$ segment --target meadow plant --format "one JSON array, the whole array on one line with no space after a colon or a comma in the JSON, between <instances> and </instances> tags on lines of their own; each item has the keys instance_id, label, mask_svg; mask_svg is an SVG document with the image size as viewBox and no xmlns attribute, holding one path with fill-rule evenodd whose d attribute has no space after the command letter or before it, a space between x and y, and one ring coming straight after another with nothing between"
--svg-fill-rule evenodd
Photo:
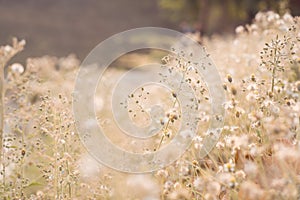
<instances>
[{"instance_id":1,"label":"meadow plant","mask_svg":"<svg viewBox=\"0 0 300 200\"><path fill-rule=\"evenodd\" d=\"M163 67L184 73L183 80L193 88L196 99L190 99L198 113L198 132L190 148L174 163L153 173L135 175L118 172L99 164L89 156L79 140L76 129L71 107L72 93L78 68L80 64L74 55L61 58L46 56L39 58L28 58L25 66L17 63L8 64L9 59L23 48L25 41L18 42L15 38L12 46L0 47L1 75L1 100L0 113L2 144L1 169L1 199L166 199L185 199L189 200L208 199L241 199L245 200L286 199L300 199L300 193L300 79L300 19L287 13L282 15L270 11L257 13L252 24L236 27L236 35L226 36L201 37L201 41L215 63L223 79L223 86L227 99L223 106L226 112L225 123L222 129L221 136L214 149L204 158L199 155L211 117L209 108L210 100L209 92L202 78L189 61L188 56L181 53L171 53L162 59ZM103 77L105 85L100 86L95 95L95 106L99 123L104 126L110 140L125 149L134 146L131 150L141 152L159 150L170 142L178 130L181 119L180 106L177 100L178 91L166 91L162 93L158 88L143 87L128 95L127 99L120 99L121 103L128 112L133 121L141 125L149 123L148 110L144 107L154 102L165 106L166 113L161 113L160 124L163 128L159 134L148 141L139 142L124 136L117 136L122 132L111 123L110 107L105 104L110 97L114 84L112 80L124 73L125 69L112 68ZM163 81L170 82L171 73L161 75Z\"/></svg>"}]
</instances>

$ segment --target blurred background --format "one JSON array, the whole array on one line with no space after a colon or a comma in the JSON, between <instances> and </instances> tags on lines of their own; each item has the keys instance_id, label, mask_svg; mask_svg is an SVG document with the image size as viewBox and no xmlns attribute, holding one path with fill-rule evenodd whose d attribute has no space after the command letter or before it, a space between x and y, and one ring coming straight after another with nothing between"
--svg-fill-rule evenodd
<instances>
[{"instance_id":1,"label":"blurred background","mask_svg":"<svg viewBox=\"0 0 300 200\"><path fill-rule=\"evenodd\" d=\"M26 39L27 43L26 50L16 57L18 60L42 55L65 56L71 53L75 53L79 59L83 59L88 53L93 48L100 42L112 35L125 30L138 27L151 26L156 26L174 29L184 32L192 32L199 31L203 34L209 36L213 34L230 34L234 32L234 27L241 24L250 23L254 16L259 11L273 10L281 14L289 11L293 15L300 15L300 0L150 0L146 1L136 0L31 0L0 0L0 45L10 43L12 37L15 36L21 39Z\"/></svg>"}]
</instances>

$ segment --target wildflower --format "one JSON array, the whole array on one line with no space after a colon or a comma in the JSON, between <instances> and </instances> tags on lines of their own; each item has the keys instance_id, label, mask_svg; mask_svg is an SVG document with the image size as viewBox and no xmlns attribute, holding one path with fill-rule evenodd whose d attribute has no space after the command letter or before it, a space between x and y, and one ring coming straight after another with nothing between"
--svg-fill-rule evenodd
<instances>
[{"instance_id":1,"label":"wildflower","mask_svg":"<svg viewBox=\"0 0 300 200\"><path fill-rule=\"evenodd\" d=\"M186 176L189 175L190 170L189 170L188 166L181 166L179 170L179 174L182 176Z\"/></svg>"},{"instance_id":2,"label":"wildflower","mask_svg":"<svg viewBox=\"0 0 300 200\"><path fill-rule=\"evenodd\" d=\"M274 86L274 91L278 92L276 93L281 93L282 91L282 87L280 86Z\"/></svg>"},{"instance_id":3,"label":"wildflower","mask_svg":"<svg viewBox=\"0 0 300 200\"><path fill-rule=\"evenodd\" d=\"M197 149L197 150L202 148L203 144L202 145L203 138L199 136L197 136L193 138L194 144L194 148Z\"/></svg>"},{"instance_id":4,"label":"wildflower","mask_svg":"<svg viewBox=\"0 0 300 200\"><path fill-rule=\"evenodd\" d=\"M198 142L202 142L203 140L204 139L200 136L195 136L193 139L193 141Z\"/></svg>"},{"instance_id":5,"label":"wildflower","mask_svg":"<svg viewBox=\"0 0 300 200\"><path fill-rule=\"evenodd\" d=\"M196 190L201 191L204 189L205 183L203 179L203 178L198 177L193 181L193 185Z\"/></svg>"},{"instance_id":6,"label":"wildflower","mask_svg":"<svg viewBox=\"0 0 300 200\"><path fill-rule=\"evenodd\" d=\"M285 22L289 22L289 23L293 22L293 18L290 13L288 13L288 12L284 14L283 17L282 17Z\"/></svg>"},{"instance_id":7,"label":"wildflower","mask_svg":"<svg viewBox=\"0 0 300 200\"><path fill-rule=\"evenodd\" d=\"M247 88L248 91L256 91L257 89L257 84L253 83L255 84L249 84Z\"/></svg>"},{"instance_id":8,"label":"wildflower","mask_svg":"<svg viewBox=\"0 0 300 200\"><path fill-rule=\"evenodd\" d=\"M11 70L15 73L22 74L24 72L24 68L23 65L22 65L19 63L15 63L11 65Z\"/></svg>"},{"instance_id":9,"label":"wildflower","mask_svg":"<svg viewBox=\"0 0 300 200\"><path fill-rule=\"evenodd\" d=\"M223 149L225 146L226 145L222 142L218 141L216 145L216 148L219 149Z\"/></svg>"},{"instance_id":10,"label":"wildflower","mask_svg":"<svg viewBox=\"0 0 300 200\"><path fill-rule=\"evenodd\" d=\"M249 92L246 96L246 100L253 103L258 99L258 96L255 91L253 91Z\"/></svg>"},{"instance_id":11,"label":"wildflower","mask_svg":"<svg viewBox=\"0 0 300 200\"><path fill-rule=\"evenodd\" d=\"M255 143L252 143L248 145L250 155L252 156L256 156L257 154L257 148Z\"/></svg>"},{"instance_id":12,"label":"wildflower","mask_svg":"<svg viewBox=\"0 0 300 200\"><path fill-rule=\"evenodd\" d=\"M80 61L78 60L74 54L71 54L66 57L59 59L57 64L60 70L69 71L75 69L80 65Z\"/></svg>"},{"instance_id":13,"label":"wildflower","mask_svg":"<svg viewBox=\"0 0 300 200\"><path fill-rule=\"evenodd\" d=\"M170 188L175 184L171 181L169 180L167 181L166 181L164 185L164 189L168 190L172 189Z\"/></svg>"},{"instance_id":14,"label":"wildflower","mask_svg":"<svg viewBox=\"0 0 300 200\"><path fill-rule=\"evenodd\" d=\"M41 198L45 195L44 194L43 192L39 190L39 191L36 192L37 197Z\"/></svg>"},{"instance_id":15,"label":"wildflower","mask_svg":"<svg viewBox=\"0 0 300 200\"><path fill-rule=\"evenodd\" d=\"M161 125L165 125L168 121L168 119L169 118L165 117L161 119L160 118L160 123Z\"/></svg>"},{"instance_id":16,"label":"wildflower","mask_svg":"<svg viewBox=\"0 0 300 200\"><path fill-rule=\"evenodd\" d=\"M229 187L232 188L236 188L236 187L238 184L235 178L232 176L229 182Z\"/></svg>"},{"instance_id":17,"label":"wildflower","mask_svg":"<svg viewBox=\"0 0 300 200\"><path fill-rule=\"evenodd\" d=\"M26 45L26 41L24 39L18 42L18 46L23 47Z\"/></svg>"},{"instance_id":18,"label":"wildflower","mask_svg":"<svg viewBox=\"0 0 300 200\"><path fill-rule=\"evenodd\" d=\"M166 117L167 117L169 121L173 123L174 122L179 118L178 113L177 115L176 110L172 110L166 113ZM173 96L176 95L175 92Z\"/></svg>"},{"instance_id":19,"label":"wildflower","mask_svg":"<svg viewBox=\"0 0 300 200\"><path fill-rule=\"evenodd\" d=\"M257 122L253 122L251 125L251 128L257 128L261 126L261 122L259 121L255 121Z\"/></svg>"},{"instance_id":20,"label":"wildflower","mask_svg":"<svg viewBox=\"0 0 300 200\"><path fill-rule=\"evenodd\" d=\"M231 188L235 188L237 186L237 182L235 178L232 174L228 173L220 173L218 176L219 181L224 184Z\"/></svg>"},{"instance_id":21,"label":"wildflower","mask_svg":"<svg viewBox=\"0 0 300 200\"><path fill-rule=\"evenodd\" d=\"M235 132L239 130L239 127L237 126L224 126L223 129L224 131Z\"/></svg>"},{"instance_id":22,"label":"wildflower","mask_svg":"<svg viewBox=\"0 0 300 200\"><path fill-rule=\"evenodd\" d=\"M234 108L237 102L233 99L230 101L228 101L223 104L225 105L223 105L226 110L230 110Z\"/></svg>"},{"instance_id":23,"label":"wildflower","mask_svg":"<svg viewBox=\"0 0 300 200\"><path fill-rule=\"evenodd\" d=\"M243 26L238 26L238 28L237 26L235 30L236 34L240 34L244 33L245 30Z\"/></svg>"},{"instance_id":24,"label":"wildflower","mask_svg":"<svg viewBox=\"0 0 300 200\"><path fill-rule=\"evenodd\" d=\"M263 107L264 105L267 109L268 107L272 113L277 114L280 112L280 108L274 104L276 103L274 102L269 100L265 100L263 103Z\"/></svg>"},{"instance_id":25,"label":"wildflower","mask_svg":"<svg viewBox=\"0 0 300 200\"><path fill-rule=\"evenodd\" d=\"M240 171L235 172L235 176L239 179L245 179L246 177L246 175L244 171L242 170L238 170Z\"/></svg>"},{"instance_id":26,"label":"wildflower","mask_svg":"<svg viewBox=\"0 0 300 200\"><path fill-rule=\"evenodd\" d=\"M170 57L168 56L166 56L162 58L163 65L164 64L166 64L170 62Z\"/></svg>"},{"instance_id":27,"label":"wildflower","mask_svg":"<svg viewBox=\"0 0 300 200\"><path fill-rule=\"evenodd\" d=\"M223 167L225 172L234 172L235 170L235 165L231 159L228 163L224 164L224 166Z\"/></svg>"},{"instance_id":28,"label":"wildflower","mask_svg":"<svg viewBox=\"0 0 300 200\"><path fill-rule=\"evenodd\" d=\"M14 49L10 46L8 45L7 44L4 48L5 53L8 54Z\"/></svg>"},{"instance_id":29,"label":"wildflower","mask_svg":"<svg viewBox=\"0 0 300 200\"><path fill-rule=\"evenodd\" d=\"M255 35L257 34L258 26L255 24L251 24L249 28L249 32L250 30L254 36Z\"/></svg>"}]
</instances>

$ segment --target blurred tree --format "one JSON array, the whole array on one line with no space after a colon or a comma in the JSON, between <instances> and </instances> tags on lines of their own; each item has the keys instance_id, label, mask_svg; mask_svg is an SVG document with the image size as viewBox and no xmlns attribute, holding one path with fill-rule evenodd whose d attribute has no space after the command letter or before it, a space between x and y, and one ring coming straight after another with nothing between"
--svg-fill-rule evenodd
<instances>
[{"instance_id":1,"label":"blurred tree","mask_svg":"<svg viewBox=\"0 0 300 200\"><path fill-rule=\"evenodd\" d=\"M289 0L158 0L159 7L163 10L165 15L175 22L180 23L183 30L193 30L195 31L200 30L210 35L212 32L229 31L233 30L233 27L241 23L250 22L258 11L271 10L284 14L287 10L289 6ZM293 4L297 4L299 8L299 0L295 0Z\"/></svg>"}]
</instances>

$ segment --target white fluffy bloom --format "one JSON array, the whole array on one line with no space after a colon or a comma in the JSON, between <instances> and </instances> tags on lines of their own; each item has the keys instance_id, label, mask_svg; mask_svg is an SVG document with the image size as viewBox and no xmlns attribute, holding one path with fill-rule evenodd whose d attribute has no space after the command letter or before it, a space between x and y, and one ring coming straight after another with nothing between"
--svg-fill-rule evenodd
<instances>
[{"instance_id":1,"label":"white fluffy bloom","mask_svg":"<svg viewBox=\"0 0 300 200\"><path fill-rule=\"evenodd\" d=\"M22 65L19 63L15 63L11 65L11 70L16 73L22 74L23 73L25 69L24 69L23 65Z\"/></svg>"},{"instance_id":2,"label":"white fluffy bloom","mask_svg":"<svg viewBox=\"0 0 300 200\"><path fill-rule=\"evenodd\" d=\"M243 26L238 26L238 28L237 26L235 30L236 34L241 34L245 31Z\"/></svg>"},{"instance_id":3,"label":"white fluffy bloom","mask_svg":"<svg viewBox=\"0 0 300 200\"><path fill-rule=\"evenodd\" d=\"M4 50L6 53L10 53L12 49L12 47L8 45L7 44L4 48Z\"/></svg>"}]
</instances>

